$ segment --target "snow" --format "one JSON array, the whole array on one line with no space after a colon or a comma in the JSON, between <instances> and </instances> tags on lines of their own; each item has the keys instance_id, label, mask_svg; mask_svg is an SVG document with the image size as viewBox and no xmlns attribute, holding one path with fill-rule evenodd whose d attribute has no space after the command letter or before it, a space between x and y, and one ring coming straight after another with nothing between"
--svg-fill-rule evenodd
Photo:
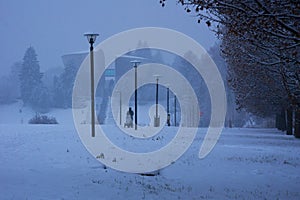
<instances>
[{"instance_id":1,"label":"snow","mask_svg":"<svg viewBox=\"0 0 300 200\"><path fill-rule=\"evenodd\" d=\"M192 145L182 157L169 167L161 170L158 176L145 176L120 172L109 168L104 169L102 164L92 157L81 142L72 122L72 110L54 110L48 115L55 116L60 124L56 125L29 125L26 120L35 114L29 109L23 109L20 114L18 104L0 107L0 199L300 199L299 187L300 183L300 141L291 136L286 135L274 129L224 129L220 139L212 152L205 158L201 160L197 156L206 132L204 128L200 128ZM144 144L137 139L121 135L118 128L112 125L103 125L103 129L110 130L109 138L123 148L127 148L133 151L141 151ZM161 133L145 141L145 151L151 151L164 145L175 135L176 127L165 127ZM23 124L20 123L20 115L23 115Z\"/></svg>"}]
</instances>

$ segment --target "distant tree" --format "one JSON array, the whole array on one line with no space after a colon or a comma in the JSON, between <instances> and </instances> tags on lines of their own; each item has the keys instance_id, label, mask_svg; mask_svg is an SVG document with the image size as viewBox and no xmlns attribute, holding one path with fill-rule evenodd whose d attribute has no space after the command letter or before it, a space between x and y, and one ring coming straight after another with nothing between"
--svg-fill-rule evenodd
<instances>
[{"instance_id":1,"label":"distant tree","mask_svg":"<svg viewBox=\"0 0 300 200\"><path fill-rule=\"evenodd\" d=\"M202 114L200 122L200 126L204 127L208 127L209 123L211 112L211 105L210 98L207 87L203 79L196 69L192 66L190 62L186 61L188 60L186 59L193 60L194 63L201 62L198 58L193 52L189 51L184 54L184 58L183 58L179 56L175 56L171 66L176 70L183 76L184 76L186 80L188 80L194 91L197 96L198 102L199 102L200 110Z\"/></svg>"},{"instance_id":2,"label":"distant tree","mask_svg":"<svg viewBox=\"0 0 300 200\"><path fill-rule=\"evenodd\" d=\"M21 99L22 99L25 106L30 106L36 108L36 107L41 105L40 102L37 106L37 104L40 100L41 95L39 94L43 91L38 91L43 88L41 79L42 77L42 73L40 72L40 68L39 63L37 59L37 55L33 47L29 47L26 51L23 60L22 66L19 77L20 79L20 85Z\"/></svg>"},{"instance_id":3,"label":"distant tree","mask_svg":"<svg viewBox=\"0 0 300 200\"><path fill-rule=\"evenodd\" d=\"M12 65L10 72L8 76L2 76L0 80L0 103L3 104L11 103L15 102L18 97L20 97L20 88L19 73L21 69L22 65L22 63L21 62L17 62Z\"/></svg>"},{"instance_id":4,"label":"distant tree","mask_svg":"<svg viewBox=\"0 0 300 200\"><path fill-rule=\"evenodd\" d=\"M60 76L54 76L53 79L53 89L52 94L53 94L52 96L53 106L57 108L61 108L65 106L63 105L66 105L64 97L64 92L63 90L61 81Z\"/></svg>"},{"instance_id":5,"label":"distant tree","mask_svg":"<svg viewBox=\"0 0 300 200\"><path fill-rule=\"evenodd\" d=\"M248 116L244 109L238 109L238 107L235 100L236 99L234 91L230 85L228 81L229 77L231 77L228 68L227 64L228 64L222 56L220 48L221 43L219 42L212 45L208 51L208 52L210 56L211 57L218 68L223 79L226 92L227 102L227 112L225 122L225 126L232 127L241 127L245 125L246 121L248 121Z\"/></svg>"},{"instance_id":6,"label":"distant tree","mask_svg":"<svg viewBox=\"0 0 300 200\"><path fill-rule=\"evenodd\" d=\"M16 98L20 97L20 82L19 75L21 71L22 67L22 63L23 62L19 61L15 63L14 63L11 68L9 76L10 81L12 82L12 87L14 88L12 88L15 99Z\"/></svg>"},{"instance_id":7,"label":"distant tree","mask_svg":"<svg viewBox=\"0 0 300 200\"><path fill-rule=\"evenodd\" d=\"M77 71L79 66L76 65L75 60L70 60L69 62L65 64L65 66L64 70L61 74L60 76L55 76L53 80L54 81L53 96L54 107L64 108L68 108L72 106L72 92L75 79Z\"/></svg>"},{"instance_id":8,"label":"distant tree","mask_svg":"<svg viewBox=\"0 0 300 200\"><path fill-rule=\"evenodd\" d=\"M32 92L33 92L33 96L32 96L30 101L33 109L38 112L42 113L46 113L49 112L51 105L52 107L51 95L47 87L42 83L38 85L37 85Z\"/></svg>"},{"instance_id":9,"label":"distant tree","mask_svg":"<svg viewBox=\"0 0 300 200\"><path fill-rule=\"evenodd\" d=\"M51 89L51 91L53 90L54 78L55 76L59 76L63 71L63 67L53 67L51 68L50 68L43 72L42 82L50 89Z\"/></svg>"},{"instance_id":10,"label":"distant tree","mask_svg":"<svg viewBox=\"0 0 300 200\"><path fill-rule=\"evenodd\" d=\"M15 95L13 83L8 76L4 76L0 77L0 104L7 104L12 103L14 102L16 97Z\"/></svg>"}]
</instances>

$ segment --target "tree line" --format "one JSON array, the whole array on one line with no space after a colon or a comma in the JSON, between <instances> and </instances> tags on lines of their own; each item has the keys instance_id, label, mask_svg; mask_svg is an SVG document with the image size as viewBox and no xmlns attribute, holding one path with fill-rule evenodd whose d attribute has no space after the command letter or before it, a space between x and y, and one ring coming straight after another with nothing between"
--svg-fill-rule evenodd
<instances>
[{"instance_id":1,"label":"tree line","mask_svg":"<svg viewBox=\"0 0 300 200\"><path fill-rule=\"evenodd\" d=\"M300 44L300 2L296 0L269 1L263 0L244 1L234 0L177 0L187 13L194 13L197 17L198 23L204 22L214 31L221 41L221 53L228 65L228 82L234 92L238 106L253 114L264 117L272 117L276 118L276 127L281 130L286 130L287 134L294 134L295 137L300 137ZM161 5L165 6L167 0L160 0Z\"/></svg>"},{"instance_id":2,"label":"tree line","mask_svg":"<svg viewBox=\"0 0 300 200\"><path fill-rule=\"evenodd\" d=\"M23 107L31 107L35 111L39 113L47 113L52 108L70 108L72 104L72 91L75 78L78 68L76 64L69 63L65 66L63 71L49 80L43 80L44 74L40 71L40 67L36 51L31 45L26 51L22 60L12 65L9 75L1 77L0 84L0 104L15 103L19 98L23 103Z\"/></svg>"}]
</instances>

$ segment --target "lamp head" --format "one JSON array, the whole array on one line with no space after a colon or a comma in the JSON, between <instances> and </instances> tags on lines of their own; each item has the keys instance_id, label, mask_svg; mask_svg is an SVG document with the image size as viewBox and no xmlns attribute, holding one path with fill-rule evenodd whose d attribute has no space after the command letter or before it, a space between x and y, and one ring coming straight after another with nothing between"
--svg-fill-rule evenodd
<instances>
[{"instance_id":1,"label":"lamp head","mask_svg":"<svg viewBox=\"0 0 300 200\"><path fill-rule=\"evenodd\" d=\"M91 44L93 44L96 40L97 36L99 36L99 34L95 33L85 33L84 36L87 37L88 42Z\"/></svg>"},{"instance_id":2,"label":"lamp head","mask_svg":"<svg viewBox=\"0 0 300 200\"><path fill-rule=\"evenodd\" d=\"M138 60L133 60L129 62L133 63L134 67L138 67L136 66L142 62Z\"/></svg>"}]
</instances>

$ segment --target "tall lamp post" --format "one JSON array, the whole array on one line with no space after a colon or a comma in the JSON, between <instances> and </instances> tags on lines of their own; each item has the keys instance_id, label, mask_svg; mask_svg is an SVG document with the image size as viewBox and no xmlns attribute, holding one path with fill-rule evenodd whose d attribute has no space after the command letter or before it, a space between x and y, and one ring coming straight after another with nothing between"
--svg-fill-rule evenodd
<instances>
[{"instance_id":1,"label":"tall lamp post","mask_svg":"<svg viewBox=\"0 0 300 200\"><path fill-rule=\"evenodd\" d=\"M91 127L92 137L95 137L95 101L94 80L94 62L93 49L93 45L96 40L96 37L100 35L96 33L87 33L83 35L87 38L90 45L90 63L91 67L90 71L91 85Z\"/></svg>"},{"instance_id":2,"label":"tall lamp post","mask_svg":"<svg viewBox=\"0 0 300 200\"><path fill-rule=\"evenodd\" d=\"M167 126L170 126L170 119L169 104L169 84L167 87Z\"/></svg>"},{"instance_id":3,"label":"tall lamp post","mask_svg":"<svg viewBox=\"0 0 300 200\"><path fill-rule=\"evenodd\" d=\"M142 63L141 62L137 60L134 60L130 62L132 63L135 70L135 114L134 112L135 118L135 130L137 130L137 68L138 64Z\"/></svg>"},{"instance_id":4,"label":"tall lamp post","mask_svg":"<svg viewBox=\"0 0 300 200\"><path fill-rule=\"evenodd\" d=\"M154 75L154 76L156 79L156 112L154 120L154 127L159 127L160 125L160 119L158 115L158 83L160 75Z\"/></svg>"},{"instance_id":5,"label":"tall lamp post","mask_svg":"<svg viewBox=\"0 0 300 200\"><path fill-rule=\"evenodd\" d=\"M176 114L177 110L176 108L177 104L176 106L177 103L176 100L177 102L176 98L176 94L174 94L174 126L177 126L177 120L176 122L177 119Z\"/></svg>"},{"instance_id":6,"label":"tall lamp post","mask_svg":"<svg viewBox=\"0 0 300 200\"><path fill-rule=\"evenodd\" d=\"M119 93L119 121L121 127L122 124L122 95L121 90L120 92L119 90L115 92Z\"/></svg>"}]
</instances>

